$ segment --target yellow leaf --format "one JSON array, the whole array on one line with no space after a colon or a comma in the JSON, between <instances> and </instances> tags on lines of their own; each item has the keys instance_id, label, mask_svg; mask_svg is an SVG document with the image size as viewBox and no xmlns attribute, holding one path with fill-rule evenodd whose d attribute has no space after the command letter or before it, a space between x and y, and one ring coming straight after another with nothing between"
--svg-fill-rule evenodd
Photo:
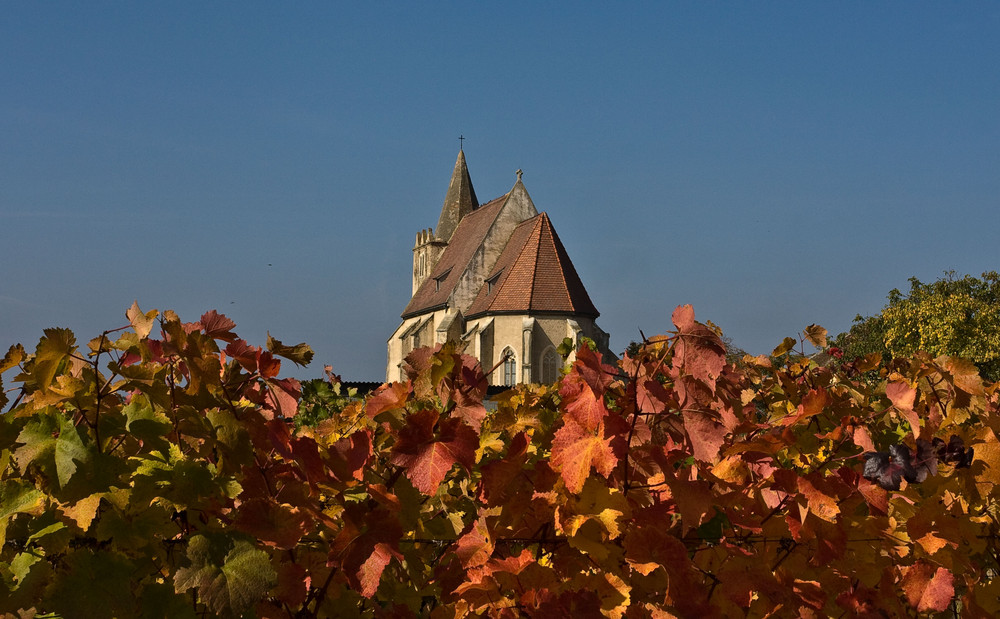
<instances>
[{"instance_id":1,"label":"yellow leaf","mask_svg":"<svg viewBox=\"0 0 1000 619\"><path fill-rule=\"evenodd\" d=\"M154 309L146 313L141 311L136 300L126 312L126 316L139 338L143 339L147 338L158 315L158 310Z\"/></svg>"},{"instance_id":2,"label":"yellow leaf","mask_svg":"<svg viewBox=\"0 0 1000 619\"><path fill-rule=\"evenodd\" d=\"M796 344L796 340L790 337L787 337L772 351L771 356L776 357L786 354L794 348Z\"/></svg>"},{"instance_id":3,"label":"yellow leaf","mask_svg":"<svg viewBox=\"0 0 1000 619\"><path fill-rule=\"evenodd\" d=\"M83 532L87 531L96 515L103 493L97 493L82 499L78 501L71 506L61 505L60 508L65 515L74 521Z\"/></svg>"}]
</instances>

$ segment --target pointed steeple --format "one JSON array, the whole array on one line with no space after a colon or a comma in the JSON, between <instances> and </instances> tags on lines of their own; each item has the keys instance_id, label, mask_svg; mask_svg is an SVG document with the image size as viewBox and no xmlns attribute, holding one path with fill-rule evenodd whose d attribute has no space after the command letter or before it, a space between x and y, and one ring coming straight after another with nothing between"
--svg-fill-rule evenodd
<instances>
[{"instance_id":1,"label":"pointed steeple","mask_svg":"<svg viewBox=\"0 0 1000 619\"><path fill-rule=\"evenodd\" d=\"M451 237L460 220L479 206L467 167L464 151L460 149L435 232L437 239L447 242Z\"/></svg>"}]
</instances>

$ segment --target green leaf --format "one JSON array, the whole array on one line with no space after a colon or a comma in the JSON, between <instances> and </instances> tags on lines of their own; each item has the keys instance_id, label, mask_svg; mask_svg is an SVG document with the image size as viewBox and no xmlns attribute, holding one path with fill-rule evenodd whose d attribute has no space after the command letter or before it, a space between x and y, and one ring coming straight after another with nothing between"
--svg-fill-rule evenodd
<instances>
[{"instance_id":1,"label":"green leaf","mask_svg":"<svg viewBox=\"0 0 1000 619\"><path fill-rule=\"evenodd\" d=\"M190 564L177 570L173 581L176 593L182 593L197 588L198 599L215 613L239 616L248 611L260 600L277 581L277 575L272 567L267 553L256 548L250 541L221 534L195 535L189 542L187 554Z\"/></svg>"},{"instance_id":2,"label":"green leaf","mask_svg":"<svg viewBox=\"0 0 1000 619\"><path fill-rule=\"evenodd\" d=\"M4 545L6 538L6 530L9 519L16 514L23 513L38 515L43 511L46 501L45 495L31 485L24 481L16 479L7 479L0 488L0 546Z\"/></svg>"},{"instance_id":3,"label":"green leaf","mask_svg":"<svg viewBox=\"0 0 1000 619\"><path fill-rule=\"evenodd\" d=\"M135 395L130 404L121 409L126 418L125 430L150 448L161 449L167 448L164 438L172 429L172 425L168 417L161 412L155 410L144 395Z\"/></svg>"},{"instance_id":4,"label":"green leaf","mask_svg":"<svg viewBox=\"0 0 1000 619\"><path fill-rule=\"evenodd\" d=\"M275 355L288 359L301 366L305 366L310 363L314 355L312 348L305 343L300 343L293 346L284 345L281 341L274 339L268 332L266 346L268 351Z\"/></svg>"},{"instance_id":5,"label":"green leaf","mask_svg":"<svg viewBox=\"0 0 1000 619\"><path fill-rule=\"evenodd\" d=\"M87 462L89 453L71 419L52 408L47 412L42 412L34 419L28 422L16 439L23 445L14 452L14 457L23 474L31 463L37 463L51 478L54 471L59 487L64 487L77 470L78 462Z\"/></svg>"},{"instance_id":6,"label":"green leaf","mask_svg":"<svg viewBox=\"0 0 1000 619\"><path fill-rule=\"evenodd\" d=\"M23 581L29 573L31 566L41 560L41 556L32 552L26 552L19 553L10 563L10 568L16 580L19 582Z\"/></svg>"}]
</instances>

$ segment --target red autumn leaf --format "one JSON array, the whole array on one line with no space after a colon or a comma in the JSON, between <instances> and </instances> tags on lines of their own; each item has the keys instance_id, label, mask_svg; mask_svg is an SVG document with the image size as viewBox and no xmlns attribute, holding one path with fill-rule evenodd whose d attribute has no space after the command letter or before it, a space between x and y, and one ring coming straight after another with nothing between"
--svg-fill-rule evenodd
<instances>
[{"instance_id":1,"label":"red autumn leaf","mask_svg":"<svg viewBox=\"0 0 1000 619\"><path fill-rule=\"evenodd\" d=\"M251 346L245 341L241 339L237 339L229 343L224 350L225 353L234 359L245 369L250 372L255 372L257 369L257 362L261 349L256 347Z\"/></svg>"},{"instance_id":2,"label":"red autumn leaf","mask_svg":"<svg viewBox=\"0 0 1000 619\"><path fill-rule=\"evenodd\" d=\"M610 475L618 461L611 447L611 438L603 437L603 425L598 426L595 430L590 430L571 419L566 419L564 424L555 434L552 444L551 462L554 468L560 472L568 490L573 493L579 493L593 468L606 478Z\"/></svg>"},{"instance_id":3,"label":"red autumn leaf","mask_svg":"<svg viewBox=\"0 0 1000 619\"><path fill-rule=\"evenodd\" d=\"M282 420L271 418L266 423L268 437L272 446L282 458L289 459L293 459L293 453L291 443L292 438L290 429L288 424Z\"/></svg>"},{"instance_id":4,"label":"red autumn leaf","mask_svg":"<svg viewBox=\"0 0 1000 619\"><path fill-rule=\"evenodd\" d=\"M530 441L526 432L520 432L512 438L507 453L502 460L495 460L486 464L481 467L481 477L480 490L482 498L486 505L497 506L507 502L525 480L522 476L522 471L527 455L527 447Z\"/></svg>"},{"instance_id":5,"label":"red autumn leaf","mask_svg":"<svg viewBox=\"0 0 1000 619\"><path fill-rule=\"evenodd\" d=\"M272 498L252 498L242 502L236 511L235 528L252 536L266 545L285 550L294 548L305 534L312 529L313 521L309 515L290 505L280 504Z\"/></svg>"},{"instance_id":6,"label":"red autumn leaf","mask_svg":"<svg viewBox=\"0 0 1000 619\"><path fill-rule=\"evenodd\" d=\"M454 356L459 362L449 380L442 381L442 387L447 387L441 396L443 402L451 401L456 404L450 413L454 416L463 419L478 432L487 412L483 403L488 386L488 382L480 367L479 362L472 356L463 354Z\"/></svg>"},{"instance_id":7,"label":"red autumn leaf","mask_svg":"<svg viewBox=\"0 0 1000 619\"><path fill-rule=\"evenodd\" d=\"M383 571L395 554L393 550L388 544L382 543L376 543L369 556L359 567L357 573L361 588L360 593L367 598L371 598L375 593L378 587Z\"/></svg>"},{"instance_id":8,"label":"red autumn leaf","mask_svg":"<svg viewBox=\"0 0 1000 619\"><path fill-rule=\"evenodd\" d=\"M237 324L223 314L216 313L216 310L211 310L203 314L200 320L201 327L208 336L214 339L220 339L228 342L232 342L238 339L231 331Z\"/></svg>"},{"instance_id":9,"label":"red autumn leaf","mask_svg":"<svg viewBox=\"0 0 1000 619\"><path fill-rule=\"evenodd\" d=\"M359 430L346 437L341 438L330 447L328 461L330 469L336 478L342 481L346 481L352 478L359 481L363 480L363 470L373 453L371 434L369 430Z\"/></svg>"},{"instance_id":10,"label":"red autumn leaf","mask_svg":"<svg viewBox=\"0 0 1000 619\"><path fill-rule=\"evenodd\" d=\"M398 515L381 506L373 508L360 505L350 505L343 515L342 521L343 527L330 546L329 564L341 566L351 586L366 597L372 597L376 592L384 569L393 558L401 561L402 557L398 550L398 543L403 534Z\"/></svg>"},{"instance_id":11,"label":"red autumn leaf","mask_svg":"<svg viewBox=\"0 0 1000 619\"><path fill-rule=\"evenodd\" d=\"M261 376L266 379L276 377L280 371L281 363L280 359L275 358L270 352L264 351L260 351L257 357L257 364L258 370Z\"/></svg>"},{"instance_id":12,"label":"red autumn leaf","mask_svg":"<svg viewBox=\"0 0 1000 619\"><path fill-rule=\"evenodd\" d=\"M705 462L715 462L718 458L720 449L725 442L727 431L724 425L720 422L721 417L716 411L692 409L684 409L682 413L685 432L690 442L693 456L698 460Z\"/></svg>"},{"instance_id":13,"label":"red autumn leaf","mask_svg":"<svg viewBox=\"0 0 1000 619\"><path fill-rule=\"evenodd\" d=\"M483 565L488 562L494 550L494 544L484 519L480 518L470 524L466 531L456 540L454 552L466 569Z\"/></svg>"},{"instance_id":14,"label":"red autumn leaf","mask_svg":"<svg viewBox=\"0 0 1000 619\"><path fill-rule=\"evenodd\" d=\"M413 350L404 358L404 369L417 397L422 398L431 398L435 394L438 381L453 369L454 360L446 355L439 355L443 345L439 344L433 347L424 347Z\"/></svg>"},{"instance_id":15,"label":"red autumn leaf","mask_svg":"<svg viewBox=\"0 0 1000 619\"><path fill-rule=\"evenodd\" d=\"M302 604L306 599L311 583L311 578L305 569L297 563L289 562L281 562L277 567L278 584L274 591L274 596L280 601L292 607Z\"/></svg>"},{"instance_id":16,"label":"red autumn leaf","mask_svg":"<svg viewBox=\"0 0 1000 619\"><path fill-rule=\"evenodd\" d=\"M269 407L277 413L287 419L295 416L298 411L298 402L301 396L301 385L298 380L291 378L283 379L271 379L267 380L268 388L266 394L266 402Z\"/></svg>"},{"instance_id":17,"label":"red autumn leaf","mask_svg":"<svg viewBox=\"0 0 1000 619\"><path fill-rule=\"evenodd\" d=\"M942 567L936 567L922 560L918 560L915 564L909 567L902 578L901 586L908 601L918 612L933 611L940 612L946 609L954 596L954 576L950 571Z\"/></svg>"},{"instance_id":18,"label":"red autumn leaf","mask_svg":"<svg viewBox=\"0 0 1000 619\"><path fill-rule=\"evenodd\" d=\"M418 490L429 495L434 493L454 464L458 463L467 469L475 465L475 451L479 446L479 440L475 431L461 420L456 418L442 419L436 411L424 410L407 416L405 426L400 429L397 442L392 447L391 463L405 468L407 476Z\"/></svg>"},{"instance_id":19,"label":"red autumn leaf","mask_svg":"<svg viewBox=\"0 0 1000 619\"><path fill-rule=\"evenodd\" d=\"M411 384L408 382L403 383L396 382L381 385L370 398L365 402L365 413L369 418L373 418L385 411L400 409L404 407L410 393Z\"/></svg>"},{"instance_id":20,"label":"red autumn leaf","mask_svg":"<svg viewBox=\"0 0 1000 619\"><path fill-rule=\"evenodd\" d=\"M579 351L570 371L562 381L560 392L563 410L571 418L590 431L597 428L607 414L608 411L604 403L604 393L613 379L613 369L603 364L597 354L586 347L582 347Z\"/></svg>"},{"instance_id":21,"label":"red autumn leaf","mask_svg":"<svg viewBox=\"0 0 1000 619\"><path fill-rule=\"evenodd\" d=\"M689 305L680 306L674 311L672 319L678 330L677 338L674 348L673 366L687 374L714 385L714 381L720 376L726 363L725 354L725 347L718 335L706 326L695 321L693 308Z\"/></svg>"},{"instance_id":22,"label":"red autumn leaf","mask_svg":"<svg viewBox=\"0 0 1000 619\"><path fill-rule=\"evenodd\" d=\"M318 445L313 438L300 436L292 438L290 443L294 458L301 468L307 480L311 486L324 481L328 478L327 468L320 454Z\"/></svg>"}]
</instances>

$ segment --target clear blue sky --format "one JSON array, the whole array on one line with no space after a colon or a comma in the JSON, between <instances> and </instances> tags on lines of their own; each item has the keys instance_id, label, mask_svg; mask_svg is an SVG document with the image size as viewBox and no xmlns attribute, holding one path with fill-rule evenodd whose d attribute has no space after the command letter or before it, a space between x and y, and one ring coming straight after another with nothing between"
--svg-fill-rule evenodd
<instances>
[{"instance_id":1,"label":"clear blue sky","mask_svg":"<svg viewBox=\"0 0 1000 619\"><path fill-rule=\"evenodd\" d=\"M417 229L435 226L462 134L470 171L481 201L502 195L513 185L518 167L537 207L549 213L619 350L638 335L665 332L673 307L688 302L750 352L765 352L811 323L846 331L855 315L880 311L890 288L906 289L909 276L932 281L948 270L977 275L1000 265L1000 4L984 2L553 3L43 3L5 3L0 21L0 355L15 341L33 349L44 327L69 326L82 342L125 323L124 311L136 298L143 309L173 309L189 321L214 308L236 320L241 336L261 346L268 332L285 343L309 342L317 352L313 366L294 375L319 376L326 362L347 379L382 379L386 344L409 297L412 243Z\"/></svg>"}]
</instances>

